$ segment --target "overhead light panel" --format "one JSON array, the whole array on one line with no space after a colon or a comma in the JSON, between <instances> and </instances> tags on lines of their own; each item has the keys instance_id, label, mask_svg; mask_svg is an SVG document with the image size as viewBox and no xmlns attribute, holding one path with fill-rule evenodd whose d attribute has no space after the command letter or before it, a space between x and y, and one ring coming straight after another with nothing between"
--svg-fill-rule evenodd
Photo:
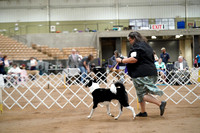
<instances>
[{"instance_id":1,"label":"overhead light panel","mask_svg":"<svg viewBox=\"0 0 200 133\"><path fill-rule=\"evenodd\" d=\"M176 35L175 38L180 38L180 35Z\"/></svg>"}]
</instances>

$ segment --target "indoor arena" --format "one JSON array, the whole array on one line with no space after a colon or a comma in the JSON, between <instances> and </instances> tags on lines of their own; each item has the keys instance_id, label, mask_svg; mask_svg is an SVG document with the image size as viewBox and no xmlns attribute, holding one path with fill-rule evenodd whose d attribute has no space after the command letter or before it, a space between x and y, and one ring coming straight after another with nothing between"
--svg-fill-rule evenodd
<instances>
[{"instance_id":1,"label":"indoor arena","mask_svg":"<svg viewBox=\"0 0 200 133\"><path fill-rule=\"evenodd\" d=\"M0 133L122 133L167 133L171 132L178 133L199 133L200 129L200 7L200 0L0 0ZM116 85L120 83L123 87ZM125 101L121 100L123 97Z\"/></svg>"}]
</instances>

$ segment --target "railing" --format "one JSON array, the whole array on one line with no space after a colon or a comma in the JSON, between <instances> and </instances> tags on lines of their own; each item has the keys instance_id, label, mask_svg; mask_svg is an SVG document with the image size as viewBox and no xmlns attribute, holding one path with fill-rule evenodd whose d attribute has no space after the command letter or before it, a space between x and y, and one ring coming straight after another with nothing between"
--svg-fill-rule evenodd
<instances>
[{"instance_id":1,"label":"railing","mask_svg":"<svg viewBox=\"0 0 200 133\"><path fill-rule=\"evenodd\" d=\"M82 84L80 83L80 79L81 75L75 75L71 76L64 72L63 73L46 75L48 74L38 75L29 75L29 77L18 77L16 78L12 76L2 76L5 82L2 86L2 100L3 104L6 108L11 109L18 106L22 109L26 108L27 106L31 106L35 109L40 108L38 107L43 106L49 109L56 107L63 108L67 106L71 106L76 109L81 104L89 108L92 104L92 97L89 92L89 88L87 88ZM171 101L176 104L178 104L183 101L185 101L190 104L192 104L198 100L200 100L200 84L197 79L200 78L198 74L199 69L192 69L186 72L180 72L178 75L176 71L171 71L166 73L165 78L162 78L160 75L158 78L157 85L160 89L164 91L164 96L161 97L167 101ZM130 104L137 101L136 96L135 89L131 79L123 70L118 73L114 72L110 73L104 72L106 73L97 72L96 74L92 73L88 74L88 76L97 78L100 87L109 88L112 83L119 80L123 82L126 88L129 98ZM116 106L115 102L111 103Z\"/></svg>"}]
</instances>

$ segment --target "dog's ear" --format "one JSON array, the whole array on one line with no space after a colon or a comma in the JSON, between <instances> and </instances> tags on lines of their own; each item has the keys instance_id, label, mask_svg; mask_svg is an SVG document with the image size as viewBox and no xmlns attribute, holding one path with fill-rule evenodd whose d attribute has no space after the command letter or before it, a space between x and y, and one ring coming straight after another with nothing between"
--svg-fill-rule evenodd
<instances>
[{"instance_id":1,"label":"dog's ear","mask_svg":"<svg viewBox=\"0 0 200 133\"><path fill-rule=\"evenodd\" d=\"M89 79L91 80L86 79L85 83L85 87L91 87L93 82L93 80Z\"/></svg>"},{"instance_id":2,"label":"dog's ear","mask_svg":"<svg viewBox=\"0 0 200 133\"><path fill-rule=\"evenodd\" d=\"M95 78L94 77L93 82L97 83L97 79Z\"/></svg>"}]
</instances>

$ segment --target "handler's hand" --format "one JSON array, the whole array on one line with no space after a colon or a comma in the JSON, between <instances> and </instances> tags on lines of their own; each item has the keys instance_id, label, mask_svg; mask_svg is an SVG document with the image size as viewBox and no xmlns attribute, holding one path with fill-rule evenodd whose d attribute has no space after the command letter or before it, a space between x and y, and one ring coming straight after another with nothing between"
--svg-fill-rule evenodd
<instances>
[{"instance_id":1,"label":"handler's hand","mask_svg":"<svg viewBox=\"0 0 200 133\"><path fill-rule=\"evenodd\" d=\"M116 58L117 63L121 63L121 60L123 59L119 58Z\"/></svg>"}]
</instances>

